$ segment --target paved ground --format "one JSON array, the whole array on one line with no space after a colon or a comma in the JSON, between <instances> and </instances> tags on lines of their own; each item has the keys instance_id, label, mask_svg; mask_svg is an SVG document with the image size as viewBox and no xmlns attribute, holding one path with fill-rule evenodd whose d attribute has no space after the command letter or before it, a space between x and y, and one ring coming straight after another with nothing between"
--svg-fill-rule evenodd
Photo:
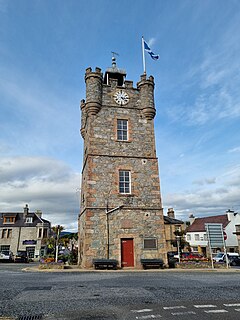
<instances>
[{"instance_id":1,"label":"paved ground","mask_svg":"<svg viewBox=\"0 0 240 320\"><path fill-rule=\"evenodd\" d=\"M235 320L240 319L240 274L238 270L228 271L186 271L182 272L174 270L131 272L108 271L104 272L77 272L73 270L61 272L23 272L22 268L27 265L0 264L0 319L23 319L27 320L36 319L76 319L124 319L128 320L161 319L199 319L228 319Z\"/></svg>"}]
</instances>

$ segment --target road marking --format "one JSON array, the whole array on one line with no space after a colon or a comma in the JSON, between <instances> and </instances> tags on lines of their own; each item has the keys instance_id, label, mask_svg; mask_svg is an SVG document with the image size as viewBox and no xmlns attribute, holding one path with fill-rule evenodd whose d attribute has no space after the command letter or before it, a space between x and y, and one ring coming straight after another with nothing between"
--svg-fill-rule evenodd
<instances>
[{"instance_id":1,"label":"road marking","mask_svg":"<svg viewBox=\"0 0 240 320\"><path fill-rule=\"evenodd\" d=\"M169 307L164 307L162 308L166 310L179 309L184 309L187 307L183 306L173 306Z\"/></svg>"},{"instance_id":2,"label":"road marking","mask_svg":"<svg viewBox=\"0 0 240 320\"><path fill-rule=\"evenodd\" d=\"M136 313L150 312L154 310L152 309L141 309L139 310L131 310L131 312Z\"/></svg>"},{"instance_id":3,"label":"road marking","mask_svg":"<svg viewBox=\"0 0 240 320\"><path fill-rule=\"evenodd\" d=\"M186 312L176 312L170 313L174 316L177 315L175 316L182 315L195 314L197 313L193 311L190 311Z\"/></svg>"},{"instance_id":4,"label":"road marking","mask_svg":"<svg viewBox=\"0 0 240 320\"><path fill-rule=\"evenodd\" d=\"M218 310L206 310L203 312L208 313L225 313L229 311L222 309Z\"/></svg>"},{"instance_id":5,"label":"road marking","mask_svg":"<svg viewBox=\"0 0 240 320\"><path fill-rule=\"evenodd\" d=\"M194 305L194 307L199 308L214 308L218 306L214 305Z\"/></svg>"},{"instance_id":6,"label":"road marking","mask_svg":"<svg viewBox=\"0 0 240 320\"><path fill-rule=\"evenodd\" d=\"M140 316L135 318L140 320L143 319L141 320L150 319L155 319L163 317L160 315L143 315L145 316Z\"/></svg>"},{"instance_id":7,"label":"road marking","mask_svg":"<svg viewBox=\"0 0 240 320\"><path fill-rule=\"evenodd\" d=\"M240 312L240 309L236 309L234 310Z\"/></svg>"},{"instance_id":8,"label":"road marking","mask_svg":"<svg viewBox=\"0 0 240 320\"><path fill-rule=\"evenodd\" d=\"M231 307L235 307L240 306L240 303L234 303L232 304L223 304L224 306Z\"/></svg>"}]
</instances>

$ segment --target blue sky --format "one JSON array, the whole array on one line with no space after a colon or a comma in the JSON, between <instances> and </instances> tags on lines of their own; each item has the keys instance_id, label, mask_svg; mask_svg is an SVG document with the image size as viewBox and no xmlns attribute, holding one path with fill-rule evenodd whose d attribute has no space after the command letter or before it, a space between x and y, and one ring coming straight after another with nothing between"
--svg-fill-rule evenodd
<instances>
[{"instance_id":1,"label":"blue sky","mask_svg":"<svg viewBox=\"0 0 240 320\"><path fill-rule=\"evenodd\" d=\"M240 210L240 54L240 2L236 0L189 0L153 1L70 0L66 1L48 0L0 0L0 177L0 211L21 211L27 202L31 211L39 209L43 211L43 216L54 224L63 224L67 230L76 230L79 201L80 174L82 165L82 140L79 133L80 125L79 101L85 97L84 73L87 67L100 67L104 72L111 64L111 50L120 53L117 61L118 67L126 69L128 80L133 80L135 85L143 71L141 45L142 34L153 51L160 54L160 60L154 61L146 56L147 74L155 77L155 102L157 110L155 122L157 154L159 159L162 199L165 213L168 207L174 207L177 218L186 220L191 212L197 217L223 213L228 209Z\"/></svg>"}]
</instances>

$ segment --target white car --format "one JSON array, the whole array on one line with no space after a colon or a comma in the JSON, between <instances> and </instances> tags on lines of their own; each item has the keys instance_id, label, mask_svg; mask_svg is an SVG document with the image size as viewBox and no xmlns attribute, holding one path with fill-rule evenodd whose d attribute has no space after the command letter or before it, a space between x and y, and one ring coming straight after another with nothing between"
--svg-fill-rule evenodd
<instances>
[{"instance_id":1,"label":"white car","mask_svg":"<svg viewBox=\"0 0 240 320\"><path fill-rule=\"evenodd\" d=\"M13 255L11 251L1 251L0 254L0 261L13 262Z\"/></svg>"},{"instance_id":2,"label":"white car","mask_svg":"<svg viewBox=\"0 0 240 320\"><path fill-rule=\"evenodd\" d=\"M221 252L219 252L213 259L213 261L218 262L224 262L226 258L225 257L225 253ZM227 253L228 257L232 257L234 256L238 257L240 255L237 253L228 253L230 252Z\"/></svg>"}]
</instances>

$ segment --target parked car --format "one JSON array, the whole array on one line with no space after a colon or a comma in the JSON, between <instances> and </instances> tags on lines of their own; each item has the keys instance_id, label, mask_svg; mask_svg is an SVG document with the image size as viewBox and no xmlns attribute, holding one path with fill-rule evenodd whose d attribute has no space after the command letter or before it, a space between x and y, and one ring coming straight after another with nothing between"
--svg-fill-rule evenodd
<instances>
[{"instance_id":1,"label":"parked car","mask_svg":"<svg viewBox=\"0 0 240 320\"><path fill-rule=\"evenodd\" d=\"M213 261L216 262L224 262L226 260L226 256L224 252L219 252L214 258L213 256ZM228 258L232 257L236 257L240 255L237 253L232 253L228 252L227 254Z\"/></svg>"},{"instance_id":2,"label":"parked car","mask_svg":"<svg viewBox=\"0 0 240 320\"><path fill-rule=\"evenodd\" d=\"M25 251L18 251L15 256L14 262L19 262L28 263L29 261L27 254L27 252Z\"/></svg>"},{"instance_id":3,"label":"parked car","mask_svg":"<svg viewBox=\"0 0 240 320\"><path fill-rule=\"evenodd\" d=\"M230 266L240 266L240 256L233 256L229 257L229 262Z\"/></svg>"},{"instance_id":4,"label":"parked car","mask_svg":"<svg viewBox=\"0 0 240 320\"><path fill-rule=\"evenodd\" d=\"M13 255L11 251L9 251L3 250L5 251L1 251L0 254L0 261L5 262L13 262Z\"/></svg>"}]
</instances>

